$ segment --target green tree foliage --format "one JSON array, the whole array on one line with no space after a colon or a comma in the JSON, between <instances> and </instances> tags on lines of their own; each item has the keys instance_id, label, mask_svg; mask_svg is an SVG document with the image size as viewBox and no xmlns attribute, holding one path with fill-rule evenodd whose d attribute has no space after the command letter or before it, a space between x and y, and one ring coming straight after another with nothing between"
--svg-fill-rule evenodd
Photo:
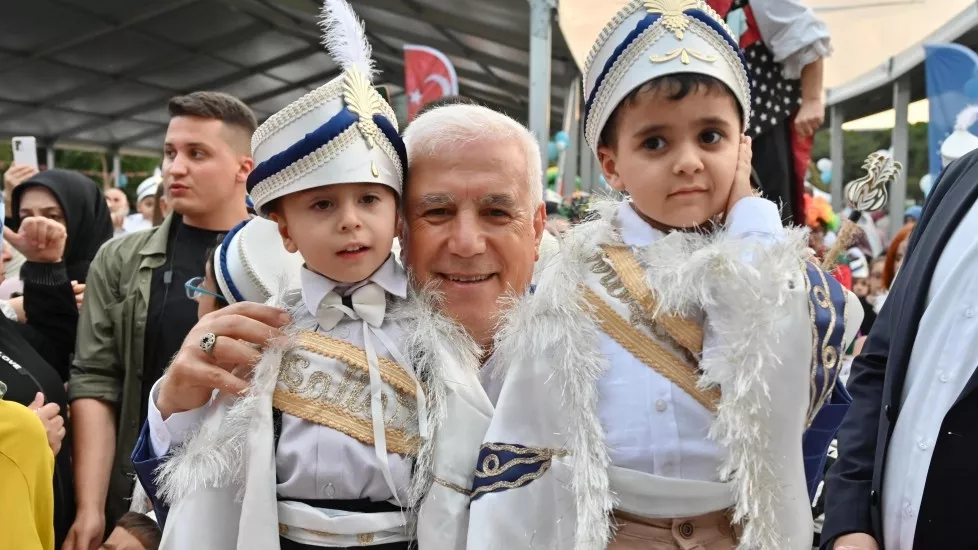
<instances>
[{"instance_id":1,"label":"green tree foliage","mask_svg":"<svg viewBox=\"0 0 978 550\"><path fill-rule=\"evenodd\" d=\"M844 131L843 145L844 157L843 182L848 182L865 174L861 167L862 163L871 152L891 147L891 130L855 131ZM917 123L909 126L909 139L908 164L905 168L907 179L907 199L921 203L924 197L919 187L920 178L929 171L928 156L928 123ZM813 161L823 158L830 158L830 133L827 129L816 133L812 154ZM840 168L834 166L834 171Z\"/></svg>"}]
</instances>

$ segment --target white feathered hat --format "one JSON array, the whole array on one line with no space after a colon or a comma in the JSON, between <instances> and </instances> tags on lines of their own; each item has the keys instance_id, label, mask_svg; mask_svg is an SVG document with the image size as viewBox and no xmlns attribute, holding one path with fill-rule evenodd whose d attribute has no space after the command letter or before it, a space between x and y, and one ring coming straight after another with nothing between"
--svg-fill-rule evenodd
<instances>
[{"instance_id":1,"label":"white feathered hat","mask_svg":"<svg viewBox=\"0 0 978 550\"><path fill-rule=\"evenodd\" d=\"M631 91L656 78L677 73L697 73L713 77L726 85L733 92L744 115L744 127L750 123L751 89L745 61L734 34L718 14L702 0L632 0L607 25L600 34L586 61L584 89L585 105L585 137L592 150L597 153L601 132L617 106Z\"/></svg>"},{"instance_id":2,"label":"white feathered hat","mask_svg":"<svg viewBox=\"0 0 978 550\"><path fill-rule=\"evenodd\" d=\"M978 105L969 105L958 114L953 132L942 143L940 151L943 168L953 161L978 148L978 137L969 132L969 128L978 120Z\"/></svg>"},{"instance_id":3,"label":"white feathered hat","mask_svg":"<svg viewBox=\"0 0 978 550\"><path fill-rule=\"evenodd\" d=\"M262 303L284 291L299 287L299 273L304 261L300 253L290 253L285 249L276 223L263 218L252 218L241 223L229 232L215 251L215 263L213 270L218 287L229 304L245 301Z\"/></svg>"},{"instance_id":4,"label":"white feathered hat","mask_svg":"<svg viewBox=\"0 0 978 550\"><path fill-rule=\"evenodd\" d=\"M256 166L248 179L247 188L259 215L267 216L266 207L270 201L288 194L322 186L347 183L372 182L387 185L400 195L407 165L406 153L400 137L395 112L372 85L376 70L362 22L345 0L326 0L322 8L320 25L323 31L323 42L332 58L343 70L341 75L297 100L271 117L255 131L252 141L252 151Z\"/></svg>"}]
</instances>

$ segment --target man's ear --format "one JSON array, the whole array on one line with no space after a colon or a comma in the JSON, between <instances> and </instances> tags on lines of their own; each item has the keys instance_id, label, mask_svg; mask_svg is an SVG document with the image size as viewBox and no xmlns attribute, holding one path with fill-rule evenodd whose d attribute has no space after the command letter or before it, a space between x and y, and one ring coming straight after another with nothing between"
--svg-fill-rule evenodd
<instances>
[{"instance_id":1,"label":"man's ear","mask_svg":"<svg viewBox=\"0 0 978 550\"><path fill-rule=\"evenodd\" d=\"M534 212L533 220L533 224L535 243L535 260L539 260L539 248L546 226L547 217L546 212L546 205L542 202Z\"/></svg>"},{"instance_id":2,"label":"man's ear","mask_svg":"<svg viewBox=\"0 0 978 550\"><path fill-rule=\"evenodd\" d=\"M617 191L624 191L625 187L619 176L617 169L617 154L612 148L606 145L603 145L598 148L597 154L599 163L601 167L603 175L610 186Z\"/></svg>"},{"instance_id":3,"label":"man's ear","mask_svg":"<svg viewBox=\"0 0 978 550\"><path fill-rule=\"evenodd\" d=\"M241 184L246 184L247 180L255 165L253 158L249 155L239 157L239 167L235 177L235 182Z\"/></svg>"},{"instance_id":4,"label":"man's ear","mask_svg":"<svg viewBox=\"0 0 978 550\"><path fill-rule=\"evenodd\" d=\"M279 212L271 212L268 217L273 221L277 223L279 233L283 241L283 245L288 252L293 253L298 252L298 249L293 239L291 238L288 226L284 217Z\"/></svg>"}]
</instances>

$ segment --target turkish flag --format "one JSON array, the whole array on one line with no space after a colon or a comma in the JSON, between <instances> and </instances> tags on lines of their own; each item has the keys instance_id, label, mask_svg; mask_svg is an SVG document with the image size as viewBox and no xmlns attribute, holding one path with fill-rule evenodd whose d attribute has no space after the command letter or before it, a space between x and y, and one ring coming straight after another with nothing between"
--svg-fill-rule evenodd
<instances>
[{"instance_id":1,"label":"turkish flag","mask_svg":"<svg viewBox=\"0 0 978 550\"><path fill-rule=\"evenodd\" d=\"M421 107L430 102L444 97L458 94L458 80L453 64L442 52L426 46L414 45L405 45L405 90L408 100L408 121L413 120Z\"/></svg>"}]
</instances>

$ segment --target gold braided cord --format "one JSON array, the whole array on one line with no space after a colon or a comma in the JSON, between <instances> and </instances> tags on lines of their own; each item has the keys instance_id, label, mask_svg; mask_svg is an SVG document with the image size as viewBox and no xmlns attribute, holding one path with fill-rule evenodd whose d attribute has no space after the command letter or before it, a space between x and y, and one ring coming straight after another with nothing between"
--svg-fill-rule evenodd
<instances>
[{"instance_id":1,"label":"gold braided cord","mask_svg":"<svg viewBox=\"0 0 978 550\"><path fill-rule=\"evenodd\" d=\"M300 333L297 339L298 347L309 352L338 360L365 373L369 373L369 368L365 351L351 343L310 331L305 331ZM401 393L415 398L417 397L416 384L399 364L389 359L382 357L378 357L379 368L382 380Z\"/></svg>"},{"instance_id":2,"label":"gold braided cord","mask_svg":"<svg viewBox=\"0 0 978 550\"><path fill-rule=\"evenodd\" d=\"M716 412L721 393L717 386L704 390L697 387L697 377L693 369L680 360L619 315L592 290L585 287L583 292L586 304L592 308L592 315L604 332L612 338L637 359L670 381L696 400L709 411Z\"/></svg>"},{"instance_id":3,"label":"gold braided cord","mask_svg":"<svg viewBox=\"0 0 978 550\"><path fill-rule=\"evenodd\" d=\"M615 246L603 246L602 248L625 288L638 302L647 313L651 315L656 313L658 304L651 290L644 280L643 270L634 256L627 247ZM654 319L679 345L695 355L701 354L704 336L702 327L687 319L674 315L664 315Z\"/></svg>"},{"instance_id":4,"label":"gold braided cord","mask_svg":"<svg viewBox=\"0 0 978 550\"><path fill-rule=\"evenodd\" d=\"M371 421L354 415L342 407L326 401L306 398L285 390L276 389L273 395L273 407L292 416L339 431L367 445L374 446L374 429ZM404 456L417 456L420 440L417 436L411 435L400 429L386 428L387 451Z\"/></svg>"}]
</instances>

